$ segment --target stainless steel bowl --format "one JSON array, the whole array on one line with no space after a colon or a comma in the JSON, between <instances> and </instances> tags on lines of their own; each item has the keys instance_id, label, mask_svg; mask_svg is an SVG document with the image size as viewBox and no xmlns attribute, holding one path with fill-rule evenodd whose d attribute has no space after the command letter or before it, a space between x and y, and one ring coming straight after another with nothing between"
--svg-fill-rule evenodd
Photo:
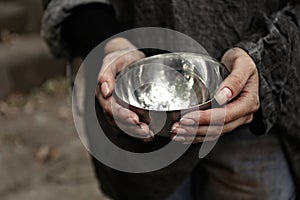
<instances>
[{"instance_id":1,"label":"stainless steel bowl","mask_svg":"<svg viewBox=\"0 0 300 200\"><path fill-rule=\"evenodd\" d=\"M154 119L149 115L154 114L158 119L160 114L167 114L167 119L161 134L166 135L172 123L178 120L182 114L196 110L210 108L215 94L220 84L228 73L226 69L221 63L214 59L203 55L191 53L170 53L166 54L162 54L142 59L132 64L119 73L116 79L115 91L114 92L116 98L120 104L129 108L139 114L141 120L151 124L151 126L155 126ZM155 130L155 127L150 127Z\"/></svg>"}]
</instances>

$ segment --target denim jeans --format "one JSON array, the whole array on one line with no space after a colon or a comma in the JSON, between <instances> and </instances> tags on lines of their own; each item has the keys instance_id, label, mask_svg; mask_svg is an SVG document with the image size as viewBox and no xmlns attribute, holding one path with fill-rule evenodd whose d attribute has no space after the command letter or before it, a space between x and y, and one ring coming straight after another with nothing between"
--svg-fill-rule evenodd
<instances>
[{"instance_id":1,"label":"denim jeans","mask_svg":"<svg viewBox=\"0 0 300 200\"><path fill-rule=\"evenodd\" d=\"M280 200L296 199L296 193L294 183L283 151L278 137L272 134L258 137L252 134L247 127L242 127L233 132L221 138L211 153L200 162L191 174L167 200L192 200L245 199Z\"/></svg>"},{"instance_id":2,"label":"denim jeans","mask_svg":"<svg viewBox=\"0 0 300 200\"><path fill-rule=\"evenodd\" d=\"M122 172L109 168L93 158L94 168L102 190L114 200L175 200L180 199L187 200L191 199L195 200L234 199L251 199L274 200L282 200L295 199L295 188L292 176L279 139L274 133L259 137L252 134L247 126L242 126L230 133L226 134L220 138L212 151L203 159L198 159L198 154L201 144L192 145L180 158L170 165L162 169L152 172L139 174ZM114 143L124 149L134 152L147 152L156 150L169 142L169 138L156 137L154 141L147 143L131 138L125 134L112 128L106 120L100 108L96 106L99 120L102 128L110 139Z\"/></svg>"}]
</instances>

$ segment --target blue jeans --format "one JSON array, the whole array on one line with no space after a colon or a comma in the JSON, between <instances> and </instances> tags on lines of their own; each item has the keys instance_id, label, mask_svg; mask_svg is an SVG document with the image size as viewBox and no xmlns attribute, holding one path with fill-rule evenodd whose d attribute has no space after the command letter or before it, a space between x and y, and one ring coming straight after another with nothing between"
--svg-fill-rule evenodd
<instances>
[{"instance_id":1,"label":"blue jeans","mask_svg":"<svg viewBox=\"0 0 300 200\"><path fill-rule=\"evenodd\" d=\"M212 151L204 158L199 160L198 155L201 144L197 144L191 145L187 151L177 160L169 166L153 172L139 174L122 172L112 169L93 158L94 166L97 178L100 182L101 188L105 194L109 195L113 200L122 200L126 199L135 200L186 200L193 199L193 200L236 199L288 200L289 199L295 199L295 186L279 139L276 134L270 134L259 137L252 134L247 126L243 126L230 133L226 134L220 138ZM169 138L159 137L155 137L153 142L146 143L132 138L110 126L101 110L99 106L96 106L97 112L101 126L111 141L120 147L129 151L136 152L151 152L156 150L167 144L170 140ZM129 162L127 159L123 162Z\"/></svg>"},{"instance_id":2,"label":"blue jeans","mask_svg":"<svg viewBox=\"0 0 300 200\"><path fill-rule=\"evenodd\" d=\"M191 200L246 199L279 200L287 200L296 198L296 193L294 183L283 151L278 137L273 134L258 137L253 135L246 126L238 129L232 133L222 137L209 155L203 159L199 163L192 173L167 200Z\"/></svg>"}]
</instances>

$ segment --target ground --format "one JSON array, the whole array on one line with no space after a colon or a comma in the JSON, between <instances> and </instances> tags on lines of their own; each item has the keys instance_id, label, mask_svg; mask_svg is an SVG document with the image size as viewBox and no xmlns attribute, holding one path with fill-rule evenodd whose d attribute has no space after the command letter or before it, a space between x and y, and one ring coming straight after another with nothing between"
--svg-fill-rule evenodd
<instances>
[{"instance_id":1,"label":"ground","mask_svg":"<svg viewBox=\"0 0 300 200\"><path fill-rule=\"evenodd\" d=\"M67 82L64 78L58 78L49 81L41 87L34 89L28 94L13 94L5 101L0 102L0 200L51 200L55 198L62 200L81 200L86 199L97 200L95 199L104 200L105 199L99 190L97 183L94 177L93 170L88 154L79 139L75 130L72 116L71 105Z\"/></svg>"}]
</instances>

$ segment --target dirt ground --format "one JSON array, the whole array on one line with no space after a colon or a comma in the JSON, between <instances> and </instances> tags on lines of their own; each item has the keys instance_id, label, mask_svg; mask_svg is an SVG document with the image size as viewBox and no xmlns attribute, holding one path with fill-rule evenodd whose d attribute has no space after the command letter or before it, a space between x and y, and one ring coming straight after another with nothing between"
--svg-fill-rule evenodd
<instances>
[{"instance_id":1,"label":"dirt ground","mask_svg":"<svg viewBox=\"0 0 300 200\"><path fill-rule=\"evenodd\" d=\"M55 198L62 200L72 200L95 199L103 200L105 199L98 189L97 183L94 177L88 154L79 139L75 130L72 116L71 105L67 82L64 78L57 78L46 83L41 87L34 89L28 94L13 94L5 101L0 102L0 200L52 200Z\"/></svg>"}]
</instances>

